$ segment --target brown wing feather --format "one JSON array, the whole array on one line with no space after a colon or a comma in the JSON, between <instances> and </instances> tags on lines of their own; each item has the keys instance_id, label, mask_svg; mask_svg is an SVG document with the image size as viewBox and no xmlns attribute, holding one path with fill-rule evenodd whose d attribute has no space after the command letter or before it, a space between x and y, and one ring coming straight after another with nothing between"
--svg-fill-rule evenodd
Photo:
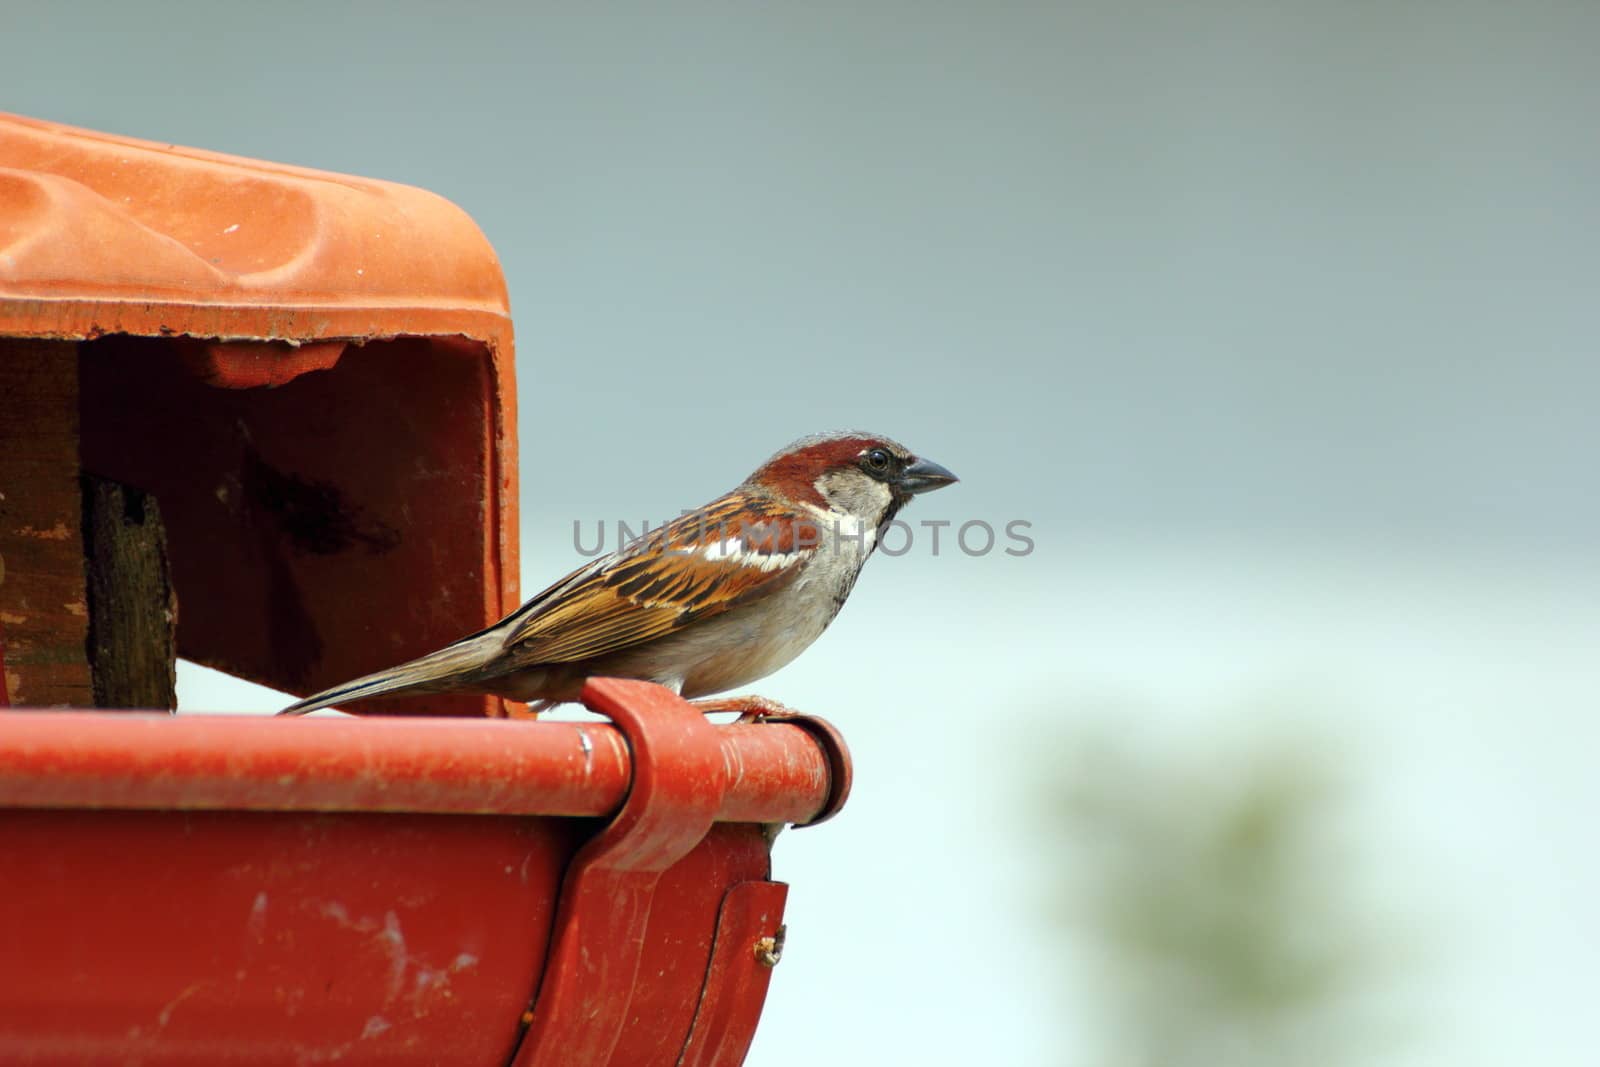
<instances>
[{"instance_id":1,"label":"brown wing feather","mask_svg":"<svg viewBox=\"0 0 1600 1067\"><path fill-rule=\"evenodd\" d=\"M667 635L696 620L719 614L774 592L794 579L819 540L814 519L800 517L772 502L736 491L693 513L685 515L550 587L527 604L503 646L529 664L573 662L614 652ZM719 559L705 555L706 548L738 539L739 552Z\"/></svg>"}]
</instances>

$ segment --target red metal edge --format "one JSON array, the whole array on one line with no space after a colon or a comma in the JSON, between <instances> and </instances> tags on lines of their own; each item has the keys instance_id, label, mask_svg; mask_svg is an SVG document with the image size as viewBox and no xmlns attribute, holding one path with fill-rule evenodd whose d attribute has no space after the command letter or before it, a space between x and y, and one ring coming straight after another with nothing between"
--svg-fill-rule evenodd
<instances>
[{"instance_id":1,"label":"red metal edge","mask_svg":"<svg viewBox=\"0 0 1600 1067\"><path fill-rule=\"evenodd\" d=\"M284 718L11 710L0 714L0 807L278 811L367 811L604 816L622 805L633 772L625 738L612 724L448 718ZM828 757L802 729L784 724L712 726L696 711L696 735L711 742L718 782L726 782L714 817L729 822L806 822L826 808L833 776ZM667 691L645 686L654 705Z\"/></svg>"},{"instance_id":2,"label":"red metal edge","mask_svg":"<svg viewBox=\"0 0 1600 1067\"><path fill-rule=\"evenodd\" d=\"M773 712L761 712L740 716L739 723L789 724L804 730L826 755L830 769L830 786L827 801L811 819L795 824L797 829L815 826L832 818L843 808L848 799L853 783L853 764L842 734L832 723L821 717L790 710Z\"/></svg>"},{"instance_id":3,"label":"red metal edge","mask_svg":"<svg viewBox=\"0 0 1600 1067\"><path fill-rule=\"evenodd\" d=\"M729 889L720 908L716 934L702 999L677 1067L721 1067L742 1063L750 1048L774 968L781 954L784 931L782 919L789 886L776 881L743 882Z\"/></svg>"},{"instance_id":4,"label":"red metal edge","mask_svg":"<svg viewBox=\"0 0 1600 1067\"><path fill-rule=\"evenodd\" d=\"M567 873L557 915L554 942L532 1007L528 1031L513 1061L513 1067L609 1064L629 1014L655 888L662 872L693 850L710 829L729 784L729 768L713 727L699 711L662 686L620 679L590 679L583 692L584 704L611 717L625 733L633 753L634 778L624 809L608 827L583 847Z\"/></svg>"}]
</instances>

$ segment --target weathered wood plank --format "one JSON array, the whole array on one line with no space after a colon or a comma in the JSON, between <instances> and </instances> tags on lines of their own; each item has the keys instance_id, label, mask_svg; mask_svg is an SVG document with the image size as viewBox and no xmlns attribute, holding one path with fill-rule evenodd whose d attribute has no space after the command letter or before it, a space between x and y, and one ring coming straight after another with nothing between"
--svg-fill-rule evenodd
<instances>
[{"instance_id":1,"label":"weathered wood plank","mask_svg":"<svg viewBox=\"0 0 1600 1067\"><path fill-rule=\"evenodd\" d=\"M95 703L99 708L175 709L176 603L170 576L165 532L156 499L143 491L85 473L82 478L89 620L88 645Z\"/></svg>"},{"instance_id":2,"label":"weathered wood plank","mask_svg":"<svg viewBox=\"0 0 1600 1067\"><path fill-rule=\"evenodd\" d=\"M94 697L87 651L88 618L79 473L78 344L0 338L0 628L4 629L6 695L11 706L93 706Z\"/></svg>"}]
</instances>

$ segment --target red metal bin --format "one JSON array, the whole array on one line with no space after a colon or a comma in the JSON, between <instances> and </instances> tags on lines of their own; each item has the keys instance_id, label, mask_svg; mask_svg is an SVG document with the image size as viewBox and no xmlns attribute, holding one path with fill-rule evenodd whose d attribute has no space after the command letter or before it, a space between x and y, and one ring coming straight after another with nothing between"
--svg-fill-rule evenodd
<instances>
[{"instance_id":1,"label":"red metal bin","mask_svg":"<svg viewBox=\"0 0 1600 1067\"><path fill-rule=\"evenodd\" d=\"M770 824L815 822L839 809L849 788L849 756L820 719L715 727L669 692L639 683L600 680L584 696L611 724L505 722L499 700L433 696L390 701L382 710L454 717L284 720L6 711L0 728L0 1063L190 1063L737 1064L744 1058L780 946L785 886L770 880ZM516 443L510 318L498 263L479 230L455 206L419 190L0 117L0 702L19 707L92 707L96 683L79 477L85 471L153 495L165 525L181 655L286 691L308 691L423 652L501 617L517 599Z\"/></svg>"}]
</instances>

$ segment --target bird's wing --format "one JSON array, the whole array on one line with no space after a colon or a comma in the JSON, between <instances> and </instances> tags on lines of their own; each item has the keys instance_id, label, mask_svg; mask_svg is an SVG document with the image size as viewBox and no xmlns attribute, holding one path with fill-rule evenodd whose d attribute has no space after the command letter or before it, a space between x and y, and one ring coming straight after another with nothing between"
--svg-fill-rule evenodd
<instances>
[{"instance_id":1,"label":"bird's wing","mask_svg":"<svg viewBox=\"0 0 1600 1067\"><path fill-rule=\"evenodd\" d=\"M791 582L820 548L819 521L744 490L736 490L700 510L686 514L551 586L509 618L504 647L525 663L563 663L592 658L666 636L694 622L767 596Z\"/></svg>"}]
</instances>

